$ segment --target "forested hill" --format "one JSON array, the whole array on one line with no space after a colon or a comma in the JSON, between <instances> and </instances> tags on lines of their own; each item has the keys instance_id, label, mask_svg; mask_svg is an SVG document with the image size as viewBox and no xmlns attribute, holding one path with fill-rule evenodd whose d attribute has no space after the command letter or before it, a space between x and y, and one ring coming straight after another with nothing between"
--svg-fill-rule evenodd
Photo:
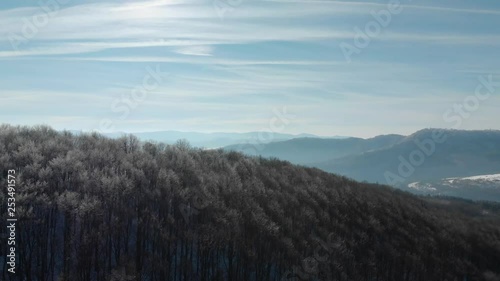
<instances>
[{"instance_id":1,"label":"forested hill","mask_svg":"<svg viewBox=\"0 0 500 281\"><path fill-rule=\"evenodd\" d=\"M16 170L17 258L16 278L7 272L3 261L1 280L235 280L337 280L341 281L374 280L384 281L445 280L500 280L500 213L498 205L419 198L387 187L359 183L315 169L296 166L282 161L246 157L234 152L194 149L183 141L171 146L162 144L142 143L132 136L110 139L97 134L75 136L67 132L60 133L46 127L27 128L2 125L0 129L1 210L2 222L6 222L7 170ZM0 251L4 258L7 254L7 241L1 240Z\"/></svg>"}]
</instances>

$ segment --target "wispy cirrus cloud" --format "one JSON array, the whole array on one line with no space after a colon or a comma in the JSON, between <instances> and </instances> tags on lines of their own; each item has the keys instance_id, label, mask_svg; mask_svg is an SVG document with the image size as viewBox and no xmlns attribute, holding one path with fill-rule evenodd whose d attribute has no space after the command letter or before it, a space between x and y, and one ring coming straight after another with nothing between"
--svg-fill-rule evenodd
<instances>
[{"instance_id":1,"label":"wispy cirrus cloud","mask_svg":"<svg viewBox=\"0 0 500 281\"><path fill-rule=\"evenodd\" d=\"M351 6L378 7L380 8L387 7L387 5L395 2L379 1L344 1L340 0L336 1L322 0L261 0L266 2L289 3L315 3L328 4L336 6L342 6L346 7ZM405 9L416 10L424 10L442 12L465 13L475 14L496 15L500 14L500 10L493 10L473 8L460 8L448 7L432 5L414 5L410 4L400 1L400 2L404 7ZM355 10L359 12L359 9Z\"/></svg>"},{"instance_id":2,"label":"wispy cirrus cloud","mask_svg":"<svg viewBox=\"0 0 500 281\"><path fill-rule=\"evenodd\" d=\"M185 47L176 49L175 52L179 54L195 56L212 56L212 52L214 51L214 47L210 46L188 46L190 47Z\"/></svg>"}]
</instances>

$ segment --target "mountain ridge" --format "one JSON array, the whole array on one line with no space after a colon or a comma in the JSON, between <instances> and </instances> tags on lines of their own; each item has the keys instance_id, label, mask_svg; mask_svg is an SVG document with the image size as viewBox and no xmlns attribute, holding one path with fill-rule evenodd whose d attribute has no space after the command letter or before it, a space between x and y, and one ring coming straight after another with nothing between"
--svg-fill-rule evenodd
<instances>
[{"instance_id":1,"label":"mountain ridge","mask_svg":"<svg viewBox=\"0 0 500 281\"><path fill-rule=\"evenodd\" d=\"M102 134L113 138L117 138L125 135L132 134L136 136L143 141L154 141L163 142L171 144L175 143L178 139L187 139L193 146L208 148L217 148L235 144L244 143L262 144L279 141L287 140L297 138L315 138L328 139L347 138L342 136L319 136L307 133L293 134L268 131L238 132L210 132L210 133L191 131L186 131L167 130L163 131L149 131L132 133L122 132L104 133ZM81 134L86 132L75 130L66 130L75 134Z\"/></svg>"}]
</instances>

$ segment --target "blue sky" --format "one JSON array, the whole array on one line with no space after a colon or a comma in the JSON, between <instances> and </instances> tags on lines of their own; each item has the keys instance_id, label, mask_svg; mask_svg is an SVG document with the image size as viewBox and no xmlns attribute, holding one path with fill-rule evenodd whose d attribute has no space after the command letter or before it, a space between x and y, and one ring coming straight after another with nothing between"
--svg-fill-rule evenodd
<instances>
[{"instance_id":1,"label":"blue sky","mask_svg":"<svg viewBox=\"0 0 500 281\"><path fill-rule=\"evenodd\" d=\"M459 113L447 112L474 95L481 76L500 82L500 1L445 1L391 0L387 1L257 0L81 1L73 0L19 1L0 1L0 123L31 125L48 124L57 129L67 129L133 132L167 130L214 132L238 132L268 130L276 111L284 108L291 117L279 131L283 133L311 133L321 135L346 135L366 137L388 133L409 134L422 128L437 127L468 129L499 129L500 86L460 117L460 123L451 121ZM369 36L369 43L362 46L355 43L357 31L377 24L379 29ZM134 89L145 89L143 82L152 71L160 72L140 100L131 96ZM391 15L385 23L376 22L372 13ZM347 59L342 46L353 46L358 50ZM390 9L400 2L397 12Z\"/></svg>"}]
</instances>

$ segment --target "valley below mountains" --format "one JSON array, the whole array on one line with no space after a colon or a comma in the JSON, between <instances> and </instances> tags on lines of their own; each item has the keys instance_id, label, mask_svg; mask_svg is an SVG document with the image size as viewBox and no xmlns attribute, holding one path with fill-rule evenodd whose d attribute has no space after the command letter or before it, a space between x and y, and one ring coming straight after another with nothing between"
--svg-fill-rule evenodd
<instances>
[{"instance_id":1,"label":"valley below mountains","mask_svg":"<svg viewBox=\"0 0 500 281\"><path fill-rule=\"evenodd\" d=\"M439 184L443 179L452 178L461 178L485 175L496 174L500 173L500 131L486 130L482 131L447 130L443 129L425 129L408 136L394 135L383 135L368 139L353 138L335 139L301 138L265 144L259 146L239 145L227 146L226 150L237 151L250 155L259 155L265 157L274 157L297 164L321 169L325 171L345 176L356 180L389 185L420 194L455 196L477 200L500 200L500 186L496 183L464 181L452 188L448 185ZM433 185L432 189L407 187L414 182L424 182Z\"/></svg>"}]
</instances>

